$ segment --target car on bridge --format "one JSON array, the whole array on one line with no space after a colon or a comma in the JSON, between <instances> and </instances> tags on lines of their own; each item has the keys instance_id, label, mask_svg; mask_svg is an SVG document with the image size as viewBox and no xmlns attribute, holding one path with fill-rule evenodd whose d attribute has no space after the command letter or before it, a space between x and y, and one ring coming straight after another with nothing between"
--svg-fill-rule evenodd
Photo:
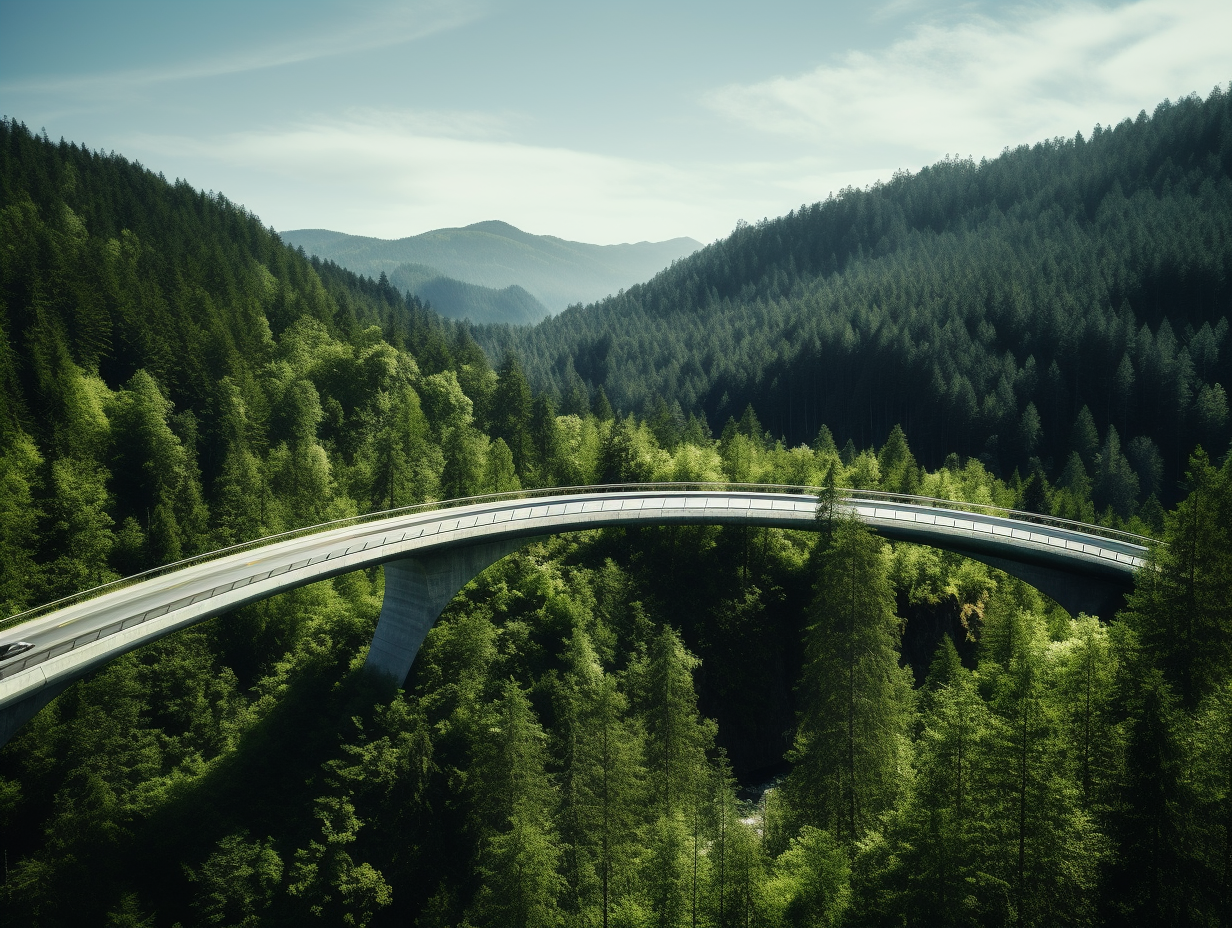
<instances>
[{"instance_id":1,"label":"car on bridge","mask_svg":"<svg viewBox=\"0 0 1232 928\"><path fill-rule=\"evenodd\" d=\"M33 648L35 646L29 642L19 641L5 644L0 644L0 662L5 661Z\"/></svg>"}]
</instances>

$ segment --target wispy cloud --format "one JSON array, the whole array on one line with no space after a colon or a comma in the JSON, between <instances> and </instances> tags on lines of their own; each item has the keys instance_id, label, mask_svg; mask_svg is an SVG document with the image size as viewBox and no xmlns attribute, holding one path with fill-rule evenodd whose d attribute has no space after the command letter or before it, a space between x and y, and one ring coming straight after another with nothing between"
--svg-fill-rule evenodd
<instances>
[{"instance_id":1,"label":"wispy cloud","mask_svg":"<svg viewBox=\"0 0 1232 928\"><path fill-rule=\"evenodd\" d=\"M421 0L409 3L384 3L374 7L349 9L344 20L302 35L282 35L275 40L232 49L221 55L200 57L166 66L117 70L94 74L29 78L0 84L0 91L7 93L56 94L98 99L164 83L213 78L284 66L398 45L424 38L465 25L483 14L478 0Z\"/></svg>"},{"instance_id":2,"label":"wispy cloud","mask_svg":"<svg viewBox=\"0 0 1232 928\"><path fill-rule=\"evenodd\" d=\"M818 150L847 161L862 148L893 146L930 160L942 153L993 155L1007 145L1033 141L1121 119L1166 97L1206 91L1232 78L1232 5L1223 0L1140 0L1112 7L1081 3L1045 4L1009 9L997 19L978 15L944 25L923 25L882 51L852 53L803 75L717 89L704 99L714 111L765 132L794 136L818 145Z\"/></svg>"},{"instance_id":3,"label":"wispy cloud","mask_svg":"<svg viewBox=\"0 0 1232 928\"><path fill-rule=\"evenodd\" d=\"M293 125L203 140L150 134L129 136L124 148L187 178L204 177L278 228L325 227L388 238L499 217L530 231L600 243L674 237L685 233L706 241L728 233L739 216L752 221L822 197L831 186L819 190L819 168L810 162L665 164L509 140L506 130L510 122L463 114L357 111L344 118L322 118ZM862 171L839 181L866 184L879 175Z\"/></svg>"}]
</instances>

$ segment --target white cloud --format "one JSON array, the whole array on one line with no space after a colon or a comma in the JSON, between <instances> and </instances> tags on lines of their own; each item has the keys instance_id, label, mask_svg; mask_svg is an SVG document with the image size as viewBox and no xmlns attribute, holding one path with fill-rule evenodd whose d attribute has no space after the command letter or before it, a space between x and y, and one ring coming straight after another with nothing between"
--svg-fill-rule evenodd
<instances>
[{"instance_id":1,"label":"white cloud","mask_svg":"<svg viewBox=\"0 0 1232 928\"><path fill-rule=\"evenodd\" d=\"M1068 3L1000 9L996 19L978 16L921 26L885 49L856 51L806 74L717 89L704 100L721 117L695 120L700 139L711 133L713 154L688 160L662 147L644 159L537 142L536 134L556 114L477 109L400 111L360 109L338 114L264 113L227 136L166 128L137 134L116 130L105 135L107 146L197 184L222 191L280 229L319 227L389 238L488 219L503 219L529 231L600 243L690 235L705 242L728 233L737 220L775 216L850 184L862 187L900 167L916 167L948 153L994 156L1004 147L1112 123L1161 101L1232 79L1232 5L1225 0L1140 0L1115 7ZM467 9L441 1L387 27L385 37L372 32L372 21L330 44L289 43L284 58L328 53L372 41L406 41L419 28L444 28ZM733 156L726 117L760 131L738 150L759 155ZM918 0L889 0L894 10ZM416 19L426 9L440 16Z\"/></svg>"},{"instance_id":2,"label":"white cloud","mask_svg":"<svg viewBox=\"0 0 1232 928\"><path fill-rule=\"evenodd\" d=\"M301 63L318 59L384 48L418 40L467 24L480 16L480 6L471 0L420 0L410 3L386 3L364 10L349 8L343 21L299 35L281 33L274 41L244 45L220 55L199 57L168 66L120 70L97 74L28 79L4 83L0 87L5 93L55 93L95 99L106 98L152 85L225 76Z\"/></svg>"},{"instance_id":3,"label":"white cloud","mask_svg":"<svg viewBox=\"0 0 1232 928\"><path fill-rule=\"evenodd\" d=\"M893 146L930 160L943 153L995 155L1004 147L1088 129L1096 122L1110 124L1170 97L1206 92L1232 78L1232 5L1225 0L1140 0L1111 8L1084 3L1037 5L1010 12L998 19L979 16L949 25L924 25L882 51L847 53L838 63L821 66L807 74L721 88L704 99L715 111L765 132L794 136L816 144L824 155L850 163L854 152Z\"/></svg>"},{"instance_id":4,"label":"white cloud","mask_svg":"<svg viewBox=\"0 0 1232 928\"><path fill-rule=\"evenodd\" d=\"M596 243L668 238L686 234L705 241L727 234L740 216L752 222L824 196L834 183L820 190L819 167L805 159L780 163L722 163L671 165L511 141L504 137L510 120L471 114L359 112L344 119L319 119L292 126L209 139L144 135L128 137L123 150L190 180L203 177L279 229L321 227L388 238L499 217L529 231ZM852 174L839 182L868 183L889 171Z\"/></svg>"}]
</instances>

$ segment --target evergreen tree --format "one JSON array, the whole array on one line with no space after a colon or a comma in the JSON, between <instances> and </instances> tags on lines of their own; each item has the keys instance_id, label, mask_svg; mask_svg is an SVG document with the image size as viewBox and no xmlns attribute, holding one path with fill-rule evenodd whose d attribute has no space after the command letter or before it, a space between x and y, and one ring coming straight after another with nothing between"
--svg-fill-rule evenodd
<instances>
[{"instance_id":1,"label":"evergreen tree","mask_svg":"<svg viewBox=\"0 0 1232 928\"><path fill-rule=\"evenodd\" d=\"M1108 805L1118 772L1121 747L1121 731L1115 717L1117 658L1107 628L1094 617L1080 616L1073 624L1071 634L1059 655L1055 695L1061 715L1062 729L1070 774L1081 790L1083 809L1093 816Z\"/></svg>"},{"instance_id":2,"label":"evergreen tree","mask_svg":"<svg viewBox=\"0 0 1232 928\"><path fill-rule=\"evenodd\" d=\"M613 676L604 671L585 632L576 628L568 644L560 713L565 729L564 768L562 798L562 833L566 841L566 873L578 916L608 927L634 872L645 783L640 731L627 715L628 705Z\"/></svg>"},{"instance_id":3,"label":"evergreen tree","mask_svg":"<svg viewBox=\"0 0 1232 928\"><path fill-rule=\"evenodd\" d=\"M928 677L922 735L916 749L916 779L901 814L893 820L889 835L902 853L878 891L892 897L896 888L901 887L896 905L922 922L942 926L1001 924L1007 919L1007 888L989 858L991 832L988 810L995 801L989 769L991 742L997 729L988 707L980 696L973 675L962 667L952 643L946 636L934 659Z\"/></svg>"},{"instance_id":4,"label":"evergreen tree","mask_svg":"<svg viewBox=\"0 0 1232 928\"><path fill-rule=\"evenodd\" d=\"M1014 923L1021 926L1090 922L1097 864L1104 851L1101 837L1088 816L1080 809L1078 792L1065 773L1055 717L1047 696L1046 636L1041 622L1031 613L1019 612L1009 617L1008 661L995 680L993 708L1000 721L993 731L988 762L992 784L988 796L993 872L1009 886Z\"/></svg>"},{"instance_id":5,"label":"evergreen tree","mask_svg":"<svg viewBox=\"0 0 1232 928\"><path fill-rule=\"evenodd\" d=\"M849 846L860 840L896 799L907 751L906 736L911 703L910 684L898 661L900 632L881 542L855 519L837 519L831 544L820 553L805 645L805 666L799 690L799 723L789 757L794 765L786 786L790 803L801 823L828 830Z\"/></svg>"},{"instance_id":6,"label":"evergreen tree","mask_svg":"<svg viewBox=\"0 0 1232 928\"><path fill-rule=\"evenodd\" d=\"M530 425L530 442L533 449L533 482L539 486L551 486L556 484L561 467L561 439L554 406L550 397L542 393L533 401Z\"/></svg>"},{"instance_id":7,"label":"evergreen tree","mask_svg":"<svg viewBox=\"0 0 1232 928\"><path fill-rule=\"evenodd\" d=\"M614 413L607 396L602 386L600 386L597 391L593 404L593 412L595 416L599 421L604 422L611 421L614 417Z\"/></svg>"},{"instance_id":8,"label":"evergreen tree","mask_svg":"<svg viewBox=\"0 0 1232 928\"><path fill-rule=\"evenodd\" d=\"M654 637L645 656L639 658L631 665L629 673L636 693L637 707L646 725L646 765L652 801L657 812L665 816L673 816L685 807L702 771L706 769L706 753L714 740L714 725L699 717L692 674L701 662L687 650L675 629L665 625Z\"/></svg>"},{"instance_id":9,"label":"evergreen tree","mask_svg":"<svg viewBox=\"0 0 1232 928\"><path fill-rule=\"evenodd\" d=\"M843 924L851 899L850 881L851 875L850 859L844 847L833 839L828 832L806 825L774 863L774 873L766 889L771 913L784 928L836 928Z\"/></svg>"},{"instance_id":10,"label":"evergreen tree","mask_svg":"<svg viewBox=\"0 0 1232 928\"><path fill-rule=\"evenodd\" d=\"M628 424L616 418L611 424L601 446L598 465L598 482L604 484L618 484L638 481L642 475L638 472L636 455Z\"/></svg>"},{"instance_id":11,"label":"evergreen tree","mask_svg":"<svg viewBox=\"0 0 1232 928\"><path fill-rule=\"evenodd\" d=\"M560 854L552 819L556 799L546 773L545 736L524 693L513 680L507 681L493 709L488 739L481 747L478 806L487 826L478 868L483 882L471 912L475 924L519 928L546 928L560 923L559 897L564 887L558 872Z\"/></svg>"},{"instance_id":12,"label":"evergreen tree","mask_svg":"<svg viewBox=\"0 0 1232 928\"><path fill-rule=\"evenodd\" d=\"M37 447L28 435L17 433L11 437L6 448L0 455L0 561L5 567L0 584L0 612L7 616L20 612L29 605L31 594L40 587L39 567L34 558L40 512L35 500L39 485L39 470L43 462Z\"/></svg>"},{"instance_id":13,"label":"evergreen tree","mask_svg":"<svg viewBox=\"0 0 1232 928\"><path fill-rule=\"evenodd\" d=\"M905 434L900 426L896 424L878 454L878 460L883 488L890 492L912 494L916 492L918 483L918 470L915 459L908 446Z\"/></svg>"},{"instance_id":14,"label":"evergreen tree","mask_svg":"<svg viewBox=\"0 0 1232 928\"><path fill-rule=\"evenodd\" d=\"M1111 507L1116 514L1123 519L1129 518L1136 507L1135 502L1139 494L1139 484L1136 474L1121 451L1119 437L1115 427L1109 426L1107 437L1095 459L1096 478L1094 488L1095 503L1098 508Z\"/></svg>"},{"instance_id":15,"label":"evergreen tree","mask_svg":"<svg viewBox=\"0 0 1232 928\"><path fill-rule=\"evenodd\" d=\"M646 768L650 799L655 818L648 837L648 868L645 875L649 906L658 925L679 925L691 908L693 875L687 815L708 784L707 750L713 745L715 726L699 717L692 675L699 662L684 646L677 632L666 624L650 643L647 653L630 664L629 673L646 734Z\"/></svg>"},{"instance_id":16,"label":"evergreen tree","mask_svg":"<svg viewBox=\"0 0 1232 928\"><path fill-rule=\"evenodd\" d=\"M1232 672L1232 457L1217 471L1201 449L1191 458L1188 476L1189 494L1165 522L1164 544L1152 550L1152 563L1141 572L1123 619L1137 633L1142 646L1163 671L1185 708L1193 708Z\"/></svg>"},{"instance_id":17,"label":"evergreen tree","mask_svg":"<svg viewBox=\"0 0 1232 928\"><path fill-rule=\"evenodd\" d=\"M532 397L520 364L516 356L511 353L507 353L498 372L498 382L493 395L491 413L492 437L504 440L512 453L515 465L519 474L526 476L533 459L534 451L531 435Z\"/></svg>"},{"instance_id":18,"label":"evergreen tree","mask_svg":"<svg viewBox=\"0 0 1232 928\"><path fill-rule=\"evenodd\" d=\"M141 522L144 514L149 548L147 566L174 561L203 547L208 516L195 463L195 449L186 449L168 424L172 406L163 396L155 380L146 371L138 371L109 405L114 452L112 466L116 491L126 510Z\"/></svg>"},{"instance_id":19,"label":"evergreen tree","mask_svg":"<svg viewBox=\"0 0 1232 928\"><path fill-rule=\"evenodd\" d=\"M512 454L502 439L498 438L488 446L482 486L485 493L501 493L515 491L521 488L516 472Z\"/></svg>"},{"instance_id":20,"label":"evergreen tree","mask_svg":"<svg viewBox=\"0 0 1232 928\"><path fill-rule=\"evenodd\" d=\"M1203 873L1195 882L1202 888L1204 908L1220 926L1232 924L1232 679L1228 679L1205 699L1197 715L1194 728L1195 740L1194 774L1196 831L1200 837L1198 853L1203 866Z\"/></svg>"},{"instance_id":21,"label":"evergreen tree","mask_svg":"<svg viewBox=\"0 0 1232 928\"><path fill-rule=\"evenodd\" d=\"M1110 817L1110 831L1118 850L1110 865L1105 900L1109 923L1116 925L1155 924L1182 925L1196 922L1195 850L1192 822L1193 798L1187 772L1190 762L1183 715L1163 674L1150 665L1150 656L1129 643L1122 650L1117 695L1127 717L1124 760Z\"/></svg>"}]
</instances>

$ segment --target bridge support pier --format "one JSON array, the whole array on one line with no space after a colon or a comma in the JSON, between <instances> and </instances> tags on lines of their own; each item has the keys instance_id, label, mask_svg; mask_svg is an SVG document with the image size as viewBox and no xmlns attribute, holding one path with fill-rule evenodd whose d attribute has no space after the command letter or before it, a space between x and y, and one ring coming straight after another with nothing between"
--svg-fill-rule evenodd
<instances>
[{"instance_id":1,"label":"bridge support pier","mask_svg":"<svg viewBox=\"0 0 1232 928\"><path fill-rule=\"evenodd\" d=\"M0 709L0 746L5 745L16 731L45 707L69 685L67 683L56 685L46 685L21 701L9 704Z\"/></svg>"},{"instance_id":2,"label":"bridge support pier","mask_svg":"<svg viewBox=\"0 0 1232 928\"><path fill-rule=\"evenodd\" d=\"M364 667L391 680L399 687L403 685L418 651L429 630L449 603L463 587L486 568L529 543L533 538L520 537L463 547L387 562L384 566L385 587L383 605Z\"/></svg>"}]
</instances>

